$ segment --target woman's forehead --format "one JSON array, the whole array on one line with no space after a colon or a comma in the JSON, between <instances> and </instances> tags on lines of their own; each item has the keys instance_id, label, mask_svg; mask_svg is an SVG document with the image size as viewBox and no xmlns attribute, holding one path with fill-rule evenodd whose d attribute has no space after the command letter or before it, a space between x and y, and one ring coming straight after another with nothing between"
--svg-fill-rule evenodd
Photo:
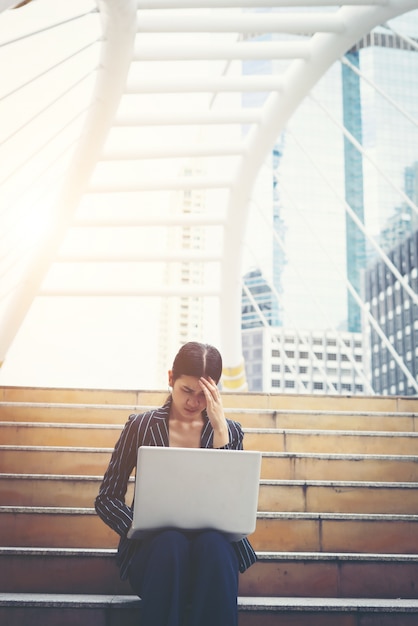
<instances>
[{"instance_id":1,"label":"woman's forehead","mask_svg":"<svg viewBox=\"0 0 418 626\"><path fill-rule=\"evenodd\" d=\"M201 387L199 382L199 378L195 376L187 375L182 375L177 379L181 384L181 385L189 388L195 391L201 391Z\"/></svg>"}]
</instances>

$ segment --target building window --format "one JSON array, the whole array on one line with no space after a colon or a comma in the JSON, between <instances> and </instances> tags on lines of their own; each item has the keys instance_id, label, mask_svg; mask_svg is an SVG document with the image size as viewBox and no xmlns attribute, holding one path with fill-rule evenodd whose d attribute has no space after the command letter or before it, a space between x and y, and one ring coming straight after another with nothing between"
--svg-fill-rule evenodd
<instances>
[{"instance_id":1,"label":"building window","mask_svg":"<svg viewBox=\"0 0 418 626\"><path fill-rule=\"evenodd\" d=\"M272 387L279 388L280 386L280 380L274 379L272 381Z\"/></svg>"},{"instance_id":2,"label":"building window","mask_svg":"<svg viewBox=\"0 0 418 626\"><path fill-rule=\"evenodd\" d=\"M295 386L295 381L291 380L286 380L285 383L285 387L288 388L294 388Z\"/></svg>"}]
</instances>

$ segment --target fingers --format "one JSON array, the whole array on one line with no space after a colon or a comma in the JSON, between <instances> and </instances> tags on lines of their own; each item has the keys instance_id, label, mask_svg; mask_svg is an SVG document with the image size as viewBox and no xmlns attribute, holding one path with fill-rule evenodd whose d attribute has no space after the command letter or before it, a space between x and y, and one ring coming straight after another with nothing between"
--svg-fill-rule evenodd
<instances>
[{"instance_id":1,"label":"fingers","mask_svg":"<svg viewBox=\"0 0 418 626\"><path fill-rule=\"evenodd\" d=\"M219 391L216 384L212 378L207 378L201 377L199 380L201 387L204 392L206 397L215 400L219 400L220 396Z\"/></svg>"},{"instance_id":2,"label":"fingers","mask_svg":"<svg viewBox=\"0 0 418 626\"><path fill-rule=\"evenodd\" d=\"M199 379L200 385L204 393L206 400L206 411L214 431L213 446L219 448L225 446L229 441L229 435L220 393L215 381L211 378L202 378Z\"/></svg>"},{"instance_id":3,"label":"fingers","mask_svg":"<svg viewBox=\"0 0 418 626\"><path fill-rule=\"evenodd\" d=\"M199 380L202 389L206 398L207 408L220 411L222 409L222 405L220 393L218 388L215 382L212 378L205 378L201 377Z\"/></svg>"}]
</instances>

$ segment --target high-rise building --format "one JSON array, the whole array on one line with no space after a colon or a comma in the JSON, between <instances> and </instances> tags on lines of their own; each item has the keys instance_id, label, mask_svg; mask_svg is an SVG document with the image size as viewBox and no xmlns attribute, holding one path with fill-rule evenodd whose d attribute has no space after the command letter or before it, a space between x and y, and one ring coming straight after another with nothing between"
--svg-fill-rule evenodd
<instances>
[{"instance_id":1,"label":"high-rise building","mask_svg":"<svg viewBox=\"0 0 418 626\"><path fill-rule=\"evenodd\" d=\"M167 368L180 346L190 340L205 341L204 306L201 298L195 297L178 296L164 299L161 306L160 325L160 348L158 356L157 374L160 385L164 385L167 379ZM167 286L180 283L190 286L199 286L206 283L205 269L200 262L191 263L179 261L177 262L166 262L164 270L164 280ZM177 228L170 230L166 249L180 249L187 254L205 248L205 228L194 225L180 224ZM172 195L171 210L173 216L195 216L201 214L205 199L204 193L200 189L179 191ZM198 166L194 164L190 164L184 167L185 175L190 174L193 167L195 173ZM202 173L198 168L197 173Z\"/></svg>"},{"instance_id":2,"label":"high-rise building","mask_svg":"<svg viewBox=\"0 0 418 626\"><path fill-rule=\"evenodd\" d=\"M280 157L273 165L276 196L279 200L280 231L284 244L286 263L282 262L279 276L281 316L282 327L304 329L314 332L330 328L354 333L355 338L362 330L363 275L369 265L378 262L377 244L387 251L399 244L418 227L417 191L418 125L418 9L375 29L349 50L342 61L334 64L313 89L312 94L303 101L293 115L278 141L280 145ZM261 73L274 72L276 63L257 62ZM360 383L354 383L351 390L359 389ZM265 275L265 267L259 264L260 271Z\"/></svg>"},{"instance_id":3,"label":"high-rise building","mask_svg":"<svg viewBox=\"0 0 418 626\"><path fill-rule=\"evenodd\" d=\"M346 55L347 63L342 63L342 80L344 125L365 153L345 137L345 198L360 221L369 227L372 235L380 240L388 222L400 224L399 197L396 187L404 191L402 175L410 159L418 155L408 135L409 131L418 139L416 125L411 124L403 112L416 117L418 110L417 100L418 86L415 76L418 71L418 49L415 43L383 29L377 29L361 40ZM346 223L347 277L357 292L361 294L361 275L374 251L361 231L348 214ZM361 331L361 309L350 294L348 295L348 329L357 332ZM362 71L369 82L364 86L361 81ZM414 17L418 35L418 17ZM384 176L394 183L388 185ZM373 166L368 160L371 155ZM376 176L380 169L382 175ZM367 194L363 191L366 184ZM398 236L403 235L400 229Z\"/></svg>"},{"instance_id":4,"label":"high-rise building","mask_svg":"<svg viewBox=\"0 0 418 626\"><path fill-rule=\"evenodd\" d=\"M387 222L381 230L379 242L381 247L385 252L389 252L398 245L404 241L418 229L418 214L404 201L395 208L393 214L388 218ZM418 161L411 166L405 168L404 189L407 196L414 203L418 205Z\"/></svg>"},{"instance_id":5,"label":"high-rise building","mask_svg":"<svg viewBox=\"0 0 418 626\"><path fill-rule=\"evenodd\" d=\"M262 327L243 330L243 351L245 360L247 380L249 391L289 394L320 394L359 395L370 392L362 367L362 335L353 333L330 331L309 331L280 328L272 329Z\"/></svg>"},{"instance_id":6,"label":"high-rise building","mask_svg":"<svg viewBox=\"0 0 418 626\"><path fill-rule=\"evenodd\" d=\"M259 311L263 317L265 322L270 326L279 326L278 305L276 296L258 268L245 273L243 280L244 284L250 295L243 289L242 296L242 310L241 325L242 329L255 328L259 327L264 324L260 317Z\"/></svg>"},{"instance_id":7,"label":"high-rise building","mask_svg":"<svg viewBox=\"0 0 418 626\"><path fill-rule=\"evenodd\" d=\"M387 268L382 260L375 262L365 273L365 296L368 310L376 321L377 327L366 324L365 341L366 363L370 365L369 377L375 392L384 395L417 395L416 383L418 372L418 306L402 286L399 280ZM391 250L388 255L391 261L399 272L402 278L407 280L413 292L418 293L418 230Z\"/></svg>"}]
</instances>

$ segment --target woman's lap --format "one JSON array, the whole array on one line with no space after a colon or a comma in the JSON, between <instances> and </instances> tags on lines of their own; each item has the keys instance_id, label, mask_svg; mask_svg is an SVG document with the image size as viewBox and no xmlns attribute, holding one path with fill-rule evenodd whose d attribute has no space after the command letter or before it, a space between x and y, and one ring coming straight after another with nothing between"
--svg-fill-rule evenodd
<instances>
[{"instance_id":1,"label":"woman's lap","mask_svg":"<svg viewBox=\"0 0 418 626\"><path fill-rule=\"evenodd\" d=\"M132 560L129 570L129 580L133 589L142 599L141 624L153 626L157 623L161 626L180 626L184 621L187 608L190 626L233 626L237 623L238 561L234 548L221 534L215 531L209 531L194 533L185 533L175 530L168 530L154 535L144 540Z\"/></svg>"}]
</instances>

